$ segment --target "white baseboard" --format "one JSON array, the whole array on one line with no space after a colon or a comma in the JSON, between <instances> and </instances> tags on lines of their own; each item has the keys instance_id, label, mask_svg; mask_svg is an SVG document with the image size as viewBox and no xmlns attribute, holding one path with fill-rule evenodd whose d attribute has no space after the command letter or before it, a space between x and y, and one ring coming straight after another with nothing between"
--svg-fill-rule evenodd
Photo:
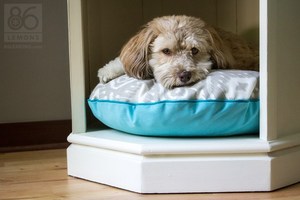
<instances>
[{"instance_id":1,"label":"white baseboard","mask_svg":"<svg viewBox=\"0 0 300 200\"><path fill-rule=\"evenodd\" d=\"M156 138L147 138L146 147L142 147L136 144L143 144L140 140L145 140L146 138L128 135L118 137L118 133L108 133L98 136L89 142L92 137L79 134L79 137L88 137L81 140L81 144L75 142L77 135L76 133L75 140L72 135L68 138L74 143L67 149L68 163L68 171L69 175L96 182L140 193L168 193L223 192L264 191L269 191L295 183L300 181L300 146L294 146L273 152L263 152L262 149L262 141L253 146L259 147L256 152L253 148L249 148L247 153L245 146L243 151L231 151L242 148L243 144L238 145L240 138L233 138L229 141L222 142L223 146L218 148L218 152L215 150L201 152L202 146L196 151L196 142L194 148L188 141L180 140L190 147L180 152L173 147L179 140L169 140L165 141L165 148L170 148L169 150L161 147L158 140L151 145L148 139L152 140ZM253 143L256 139L258 143L259 138L252 138ZM227 152L222 152L222 148L227 149ZM184 147L177 144L180 150ZM219 139L215 139L216 145ZM199 144L204 141L198 140ZM163 152L159 154L158 149ZM174 153L170 150L174 148ZM278 142L275 144L282 144Z\"/></svg>"}]
</instances>

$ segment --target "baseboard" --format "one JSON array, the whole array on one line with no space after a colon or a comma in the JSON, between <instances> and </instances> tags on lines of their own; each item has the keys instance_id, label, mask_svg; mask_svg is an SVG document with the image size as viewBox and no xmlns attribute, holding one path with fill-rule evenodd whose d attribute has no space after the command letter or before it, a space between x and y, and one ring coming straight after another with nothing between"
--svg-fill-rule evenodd
<instances>
[{"instance_id":1,"label":"baseboard","mask_svg":"<svg viewBox=\"0 0 300 200\"><path fill-rule=\"evenodd\" d=\"M0 152L20 151L25 150L39 150L46 149L59 148L66 147L68 143L66 139L71 131L71 120L57 120L53 121L28 122L16 123L10 123L0 124Z\"/></svg>"},{"instance_id":2,"label":"baseboard","mask_svg":"<svg viewBox=\"0 0 300 200\"><path fill-rule=\"evenodd\" d=\"M274 154L247 154L243 153L239 154L205 155L170 155L148 156L126 153L82 145L72 144L67 148L68 168L68 174L71 176L139 193L195 193L218 192L246 192L271 191L299 182L300 178L299 170L300 164L298 160L300 153L299 147L292 148L289 152L281 151Z\"/></svg>"},{"instance_id":3,"label":"baseboard","mask_svg":"<svg viewBox=\"0 0 300 200\"><path fill-rule=\"evenodd\" d=\"M272 191L296 183L300 181L300 154L299 133L271 141L262 140L256 136L213 138L164 138L135 136L112 130L101 130L77 134L72 132L67 140L72 143L67 149L68 175L140 193L182 193L217 192L241 192Z\"/></svg>"}]
</instances>

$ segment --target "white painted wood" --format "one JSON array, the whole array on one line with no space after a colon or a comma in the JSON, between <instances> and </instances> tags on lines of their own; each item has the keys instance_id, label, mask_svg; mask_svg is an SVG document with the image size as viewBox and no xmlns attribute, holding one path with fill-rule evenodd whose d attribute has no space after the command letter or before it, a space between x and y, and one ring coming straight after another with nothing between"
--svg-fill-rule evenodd
<instances>
[{"instance_id":1,"label":"white painted wood","mask_svg":"<svg viewBox=\"0 0 300 200\"><path fill-rule=\"evenodd\" d=\"M177 156L171 157L164 156L152 157L148 157L105 150L99 148L76 145L72 144L68 149L68 173L69 175L93 181L106 184L124 189L142 193L171 193L192 192L253 191L269 190L270 171L269 162L269 158L261 156L249 155L247 158L239 156L185 156L181 157ZM252 170L257 167L260 170Z\"/></svg>"},{"instance_id":2,"label":"white painted wood","mask_svg":"<svg viewBox=\"0 0 300 200\"><path fill-rule=\"evenodd\" d=\"M248 153L269 152L270 148L269 143L262 141L256 136L227 137L215 138L169 138L147 137L132 135L109 129L107 130L103 130L77 134L70 134L67 140L71 143L89 146L93 146L99 148L135 154L146 155L175 154L209 154L238 153L246 152Z\"/></svg>"},{"instance_id":3,"label":"white painted wood","mask_svg":"<svg viewBox=\"0 0 300 200\"><path fill-rule=\"evenodd\" d=\"M110 129L106 130L102 130L77 134L70 134L67 140L71 143L80 145L91 146L98 148L105 149L133 154L144 155L181 155L204 154L218 154L220 155L225 154L258 153L267 153L286 149L297 146L300 146L300 133L269 141L262 140L256 136L238 136L232 137L210 138L168 138L150 137L138 136L124 133Z\"/></svg>"},{"instance_id":4,"label":"white painted wood","mask_svg":"<svg viewBox=\"0 0 300 200\"><path fill-rule=\"evenodd\" d=\"M68 171L69 175L105 184L140 193L175 193L198 192L225 192L258 191L269 191L298 182L300 178L299 168L300 164L299 160L300 152L299 147L295 148L291 148L288 152L283 151L270 154L262 154L256 153L246 154L219 154L205 155L197 154L175 155L167 155L163 154L155 156L147 156L102 149L101 148L72 144L68 149Z\"/></svg>"},{"instance_id":5,"label":"white painted wood","mask_svg":"<svg viewBox=\"0 0 300 200\"><path fill-rule=\"evenodd\" d=\"M260 90L261 112L260 135L262 139L270 140L279 137L300 132L300 124L298 123L300 114L300 107L299 103L300 97L299 89L300 81L298 75L300 71L299 67L300 63L299 59L300 43L296 36L300 34L300 25L296 21L299 17L299 13L296 9L300 6L300 2L296 0L281 1L275 0L261 0L260 5Z\"/></svg>"},{"instance_id":6,"label":"white painted wood","mask_svg":"<svg viewBox=\"0 0 300 200\"><path fill-rule=\"evenodd\" d=\"M103 149L93 147L83 146L73 144L67 149L68 169L68 174L73 176L86 179L92 181L109 185L132 191L141 192L141 180L142 172L141 164L143 159L141 156L119 152L103 150Z\"/></svg>"},{"instance_id":7,"label":"white painted wood","mask_svg":"<svg viewBox=\"0 0 300 200\"><path fill-rule=\"evenodd\" d=\"M85 94L85 72L84 55L83 34L82 15L82 11L81 0L68 0L68 6L69 40L70 79L71 93L71 98L72 120L72 132L86 132L86 125Z\"/></svg>"},{"instance_id":8,"label":"white painted wood","mask_svg":"<svg viewBox=\"0 0 300 200\"><path fill-rule=\"evenodd\" d=\"M276 83L277 77L276 72L276 68L272 67L275 65L274 60L275 53L276 49L274 40L276 33L274 29L274 23L272 20L276 14L275 11L277 9L274 3L275 1L264 0L260 0L260 138L266 140L271 140L277 138L277 104Z\"/></svg>"},{"instance_id":9,"label":"white painted wood","mask_svg":"<svg viewBox=\"0 0 300 200\"><path fill-rule=\"evenodd\" d=\"M102 35L102 30L112 26L112 30L119 31L115 25L120 18L128 24L129 19L118 17L114 17L114 13L104 9L106 5L113 9L122 9L121 4L116 5L116 1L112 2L106 1L69 0L69 21L70 57L73 133L68 137L68 141L72 143L68 149L68 171L69 175L142 193L218 192L243 191L269 191L295 183L300 180L300 123L294 123L299 121L299 106L300 94L288 91L289 87L297 91L300 81L297 76L299 69L298 53L300 45L293 46L298 43L299 25L295 25L292 19L298 19L298 13L299 1L295 0L282 1L278 0L259 0L259 14L260 72L260 133L256 136L222 137L216 138L162 138L135 136L108 129L89 132L86 127L86 96L91 88L91 80L85 81L85 73L96 69L97 51L103 52L116 36L112 33L112 38L104 39L110 36L109 29ZM190 13L196 13L200 1L202 7L198 10L203 12L211 22L240 32L247 29L249 24L255 24L253 19L247 19L251 13L242 12L257 9L252 0L201 1L189 0L191 4L185 8L186 1L179 1L175 4L168 0L159 0L151 1L139 0L129 1L132 5L126 5L134 17L136 12L141 19L131 21L128 26L128 30L133 29L145 20L159 13L185 12ZM111 46L109 51L100 56L102 63L116 48L121 39ZM226 20L225 10L230 10L237 14L231 13ZM87 16L82 16L82 9L94 12L86 12ZM88 18L99 14L98 19L88 20ZM97 9L94 5L101 6L101 12L97 13ZM100 19L100 27L95 27ZM158 10L151 12L158 5ZM290 16L289 9L294 10ZM281 67L286 64L287 70ZM85 30L87 21L90 23ZM98 30L93 35L92 30ZM106 18L112 19L110 23Z\"/></svg>"},{"instance_id":10,"label":"white painted wood","mask_svg":"<svg viewBox=\"0 0 300 200\"><path fill-rule=\"evenodd\" d=\"M299 145L292 148L286 148L285 150L279 151L275 151L274 153L270 153L269 156L272 157L271 174L271 188L274 189L281 188L291 184L296 183L300 181L300 151L300 147Z\"/></svg>"},{"instance_id":11,"label":"white painted wood","mask_svg":"<svg viewBox=\"0 0 300 200\"><path fill-rule=\"evenodd\" d=\"M268 67L268 1L264 0L260 0L260 38L259 44L260 54L260 138L264 140L267 140L269 136L269 138L275 138L276 136L273 131L272 135L268 128L269 123L268 122Z\"/></svg>"},{"instance_id":12,"label":"white painted wood","mask_svg":"<svg viewBox=\"0 0 300 200\"><path fill-rule=\"evenodd\" d=\"M162 157L155 157L147 158L143 163L143 169L144 179L142 180L143 192L146 193L152 193L157 192L161 193L196 192L218 192L249 191L266 191L270 190L269 176L270 164L270 160L267 156L253 155L242 156L238 155L235 156L229 155L220 156L216 155L205 157L207 156Z\"/></svg>"}]
</instances>

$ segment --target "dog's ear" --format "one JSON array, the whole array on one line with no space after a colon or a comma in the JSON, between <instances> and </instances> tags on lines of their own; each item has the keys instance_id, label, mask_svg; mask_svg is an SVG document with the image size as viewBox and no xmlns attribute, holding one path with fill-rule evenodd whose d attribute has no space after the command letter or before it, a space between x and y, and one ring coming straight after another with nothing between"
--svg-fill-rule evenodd
<instances>
[{"instance_id":1,"label":"dog's ear","mask_svg":"<svg viewBox=\"0 0 300 200\"><path fill-rule=\"evenodd\" d=\"M123 63L126 74L135 78L140 79L148 79L153 78L153 74L151 69L149 65L149 62L148 57L150 53L150 45L156 37L150 23L148 23L145 27L128 41L122 49L120 56L121 62Z\"/></svg>"},{"instance_id":2,"label":"dog's ear","mask_svg":"<svg viewBox=\"0 0 300 200\"><path fill-rule=\"evenodd\" d=\"M219 69L231 68L234 64L234 59L232 54L231 53L230 49L226 46L217 32L213 27L208 27L210 26L206 27L206 31L208 35L209 42L212 48L210 54L211 54L211 58L214 64L214 66L212 67Z\"/></svg>"}]
</instances>

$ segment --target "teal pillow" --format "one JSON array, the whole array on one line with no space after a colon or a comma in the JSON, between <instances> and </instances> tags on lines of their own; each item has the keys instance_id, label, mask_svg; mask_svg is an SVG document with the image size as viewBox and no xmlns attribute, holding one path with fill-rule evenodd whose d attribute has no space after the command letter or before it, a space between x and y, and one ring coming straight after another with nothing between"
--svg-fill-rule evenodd
<instances>
[{"instance_id":1,"label":"teal pillow","mask_svg":"<svg viewBox=\"0 0 300 200\"><path fill-rule=\"evenodd\" d=\"M194 136L223 136L258 133L259 129L259 73L254 71L228 70L218 70L210 73L207 78L191 86L179 87L170 90L166 89L154 80L138 80L125 75L115 79L105 84L98 84L91 94L88 103L95 117L109 127L125 132L138 135L153 136L189 137Z\"/></svg>"}]
</instances>

